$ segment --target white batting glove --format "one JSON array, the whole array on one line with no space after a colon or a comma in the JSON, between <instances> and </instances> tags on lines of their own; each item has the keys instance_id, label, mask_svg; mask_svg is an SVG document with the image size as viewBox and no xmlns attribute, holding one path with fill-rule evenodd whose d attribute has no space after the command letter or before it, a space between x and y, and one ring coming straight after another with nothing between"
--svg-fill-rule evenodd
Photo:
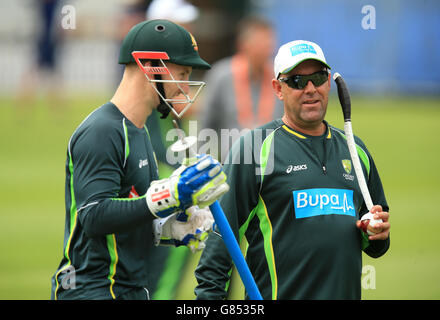
<instances>
[{"instance_id":1,"label":"white batting glove","mask_svg":"<svg viewBox=\"0 0 440 320\"><path fill-rule=\"evenodd\" d=\"M173 214L165 218L155 219L153 221L153 227L155 246L161 245L165 246L170 245L176 246L186 245L193 253L197 251L202 250L205 246L205 242L210 232L212 231L214 220L209 208L205 208L201 209L195 205L186 210L187 221L178 221L178 213Z\"/></svg>"}]
</instances>

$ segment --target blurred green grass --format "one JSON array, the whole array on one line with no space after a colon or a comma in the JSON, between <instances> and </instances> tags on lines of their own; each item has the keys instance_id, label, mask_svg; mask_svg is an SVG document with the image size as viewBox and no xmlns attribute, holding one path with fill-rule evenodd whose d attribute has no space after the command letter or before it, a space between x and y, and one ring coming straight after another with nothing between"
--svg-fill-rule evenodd
<instances>
[{"instance_id":1,"label":"blurred green grass","mask_svg":"<svg viewBox=\"0 0 440 320\"><path fill-rule=\"evenodd\" d=\"M50 299L50 279L61 258L64 227L64 170L67 142L73 131L87 114L107 100L105 96L69 96L56 107L50 107L47 99L41 98L31 105L18 107L12 97L0 97L0 299ZM354 132L363 139L373 156L378 167L391 209L391 249L383 258L373 259L364 256L364 265L373 265L376 272L376 289L363 290L363 299L440 299L440 253L438 248L440 219L437 208L437 199L440 189L440 174L437 168L440 151L437 132L440 115L440 99L408 97L371 97L353 96L352 100L353 108L352 116ZM178 289L178 299L193 299L195 282L193 270L200 255L194 255L186 273L183 285ZM337 97L331 96L326 120L342 129L343 121ZM237 299L242 298L242 285L237 285L230 298Z\"/></svg>"}]
</instances>

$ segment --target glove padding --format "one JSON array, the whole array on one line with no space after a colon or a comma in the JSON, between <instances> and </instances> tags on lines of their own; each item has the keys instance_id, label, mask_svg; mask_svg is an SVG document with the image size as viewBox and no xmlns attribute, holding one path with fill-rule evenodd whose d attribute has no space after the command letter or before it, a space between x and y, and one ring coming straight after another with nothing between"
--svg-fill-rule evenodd
<instances>
[{"instance_id":1,"label":"glove padding","mask_svg":"<svg viewBox=\"0 0 440 320\"><path fill-rule=\"evenodd\" d=\"M184 160L184 164L172 173L172 175L168 178L152 182L146 194L146 199L148 207L153 214L159 218L163 218L175 212L183 212L191 206L196 205L202 208L208 206L229 190L229 187L226 182L226 176L223 171L220 163L208 155L203 155L193 158Z\"/></svg>"},{"instance_id":2,"label":"glove padding","mask_svg":"<svg viewBox=\"0 0 440 320\"><path fill-rule=\"evenodd\" d=\"M175 213L165 218L154 219L153 223L154 241L156 246L160 245L167 246L179 246L184 245L191 249L193 253L204 248L209 232L212 231L214 220L209 208L204 208L202 209L196 206L192 206L185 211L185 213Z\"/></svg>"}]
</instances>

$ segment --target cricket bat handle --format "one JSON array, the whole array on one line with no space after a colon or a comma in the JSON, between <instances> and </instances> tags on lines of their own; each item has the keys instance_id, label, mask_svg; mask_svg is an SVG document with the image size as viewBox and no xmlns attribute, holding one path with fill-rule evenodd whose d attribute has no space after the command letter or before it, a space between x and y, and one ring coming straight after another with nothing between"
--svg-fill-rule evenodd
<instances>
[{"instance_id":1,"label":"cricket bat handle","mask_svg":"<svg viewBox=\"0 0 440 320\"><path fill-rule=\"evenodd\" d=\"M338 96L342 109L344 117L344 130L346 137L347 143L360 190L364 199L365 204L370 213L373 206L373 203L361 165L357 151L351 122L351 101L350 96L347 85L342 77L339 73L335 73L333 78L337 85ZM377 222L382 222L381 219L376 220L372 219Z\"/></svg>"}]
</instances>

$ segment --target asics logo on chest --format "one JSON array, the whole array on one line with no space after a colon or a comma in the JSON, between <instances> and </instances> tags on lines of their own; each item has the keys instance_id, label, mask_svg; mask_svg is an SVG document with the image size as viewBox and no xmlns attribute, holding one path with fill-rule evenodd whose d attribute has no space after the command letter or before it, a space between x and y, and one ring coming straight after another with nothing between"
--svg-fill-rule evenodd
<instances>
[{"instance_id":1,"label":"asics logo on chest","mask_svg":"<svg viewBox=\"0 0 440 320\"><path fill-rule=\"evenodd\" d=\"M307 166L306 164L302 164L300 165L289 165L286 170L286 173L290 174L289 173L298 171L307 170Z\"/></svg>"}]
</instances>

